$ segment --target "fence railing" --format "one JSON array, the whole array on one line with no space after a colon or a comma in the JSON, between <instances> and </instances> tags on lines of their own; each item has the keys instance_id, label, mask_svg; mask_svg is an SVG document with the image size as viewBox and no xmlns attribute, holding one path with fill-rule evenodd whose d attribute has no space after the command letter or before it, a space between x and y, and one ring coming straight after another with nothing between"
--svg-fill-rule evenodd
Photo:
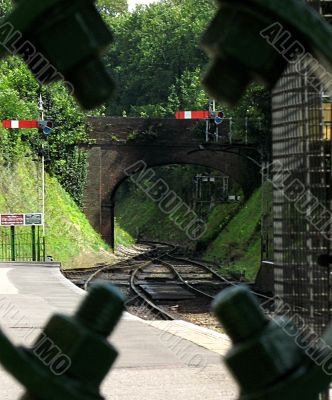
<instances>
[{"instance_id":1,"label":"fence railing","mask_svg":"<svg viewBox=\"0 0 332 400\"><path fill-rule=\"evenodd\" d=\"M42 235L41 226L23 227L15 227L13 226L8 228L0 228L0 261L41 261L45 260L45 241Z\"/></svg>"}]
</instances>

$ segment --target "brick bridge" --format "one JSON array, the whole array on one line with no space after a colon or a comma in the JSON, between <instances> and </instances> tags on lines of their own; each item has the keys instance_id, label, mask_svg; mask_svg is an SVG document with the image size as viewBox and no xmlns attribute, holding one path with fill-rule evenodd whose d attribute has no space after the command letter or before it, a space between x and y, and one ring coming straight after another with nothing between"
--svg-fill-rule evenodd
<instances>
[{"instance_id":1,"label":"brick bridge","mask_svg":"<svg viewBox=\"0 0 332 400\"><path fill-rule=\"evenodd\" d=\"M90 136L94 143L88 146L88 156L89 166L87 184L84 196L84 211L93 226L111 246L114 246L114 200L116 191L123 181L128 178L125 170L142 159L148 167L172 164L192 164L209 167L221 171L235 180L242 188L245 196L249 196L260 180L259 168L245 156L258 157L254 147L239 145L229 145L227 139L224 144L214 145L205 143L205 123L197 120L153 119L98 117L90 117L88 121L90 128ZM230 121L225 121L221 126L221 135L227 137L229 131Z\"/></svg>"}]
</instances>

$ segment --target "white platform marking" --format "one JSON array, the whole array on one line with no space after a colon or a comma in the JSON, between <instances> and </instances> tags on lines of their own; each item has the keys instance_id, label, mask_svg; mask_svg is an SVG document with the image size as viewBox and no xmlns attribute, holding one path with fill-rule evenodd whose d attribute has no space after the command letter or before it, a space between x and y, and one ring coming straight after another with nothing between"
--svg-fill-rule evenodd
<instances>
[{"instance_id":1,"label":"white platform marking","mask_svg":"<svg viewBox=\"0 0 332 400\"><path fill-rule=\"evenodd\" d=\"M0 295L5 294L17 294L19 293L17 289L10 281L8 277L8 273L13 270L11 269L13 268L1 268L0 271Z\"/></svg>"}]
</instances>

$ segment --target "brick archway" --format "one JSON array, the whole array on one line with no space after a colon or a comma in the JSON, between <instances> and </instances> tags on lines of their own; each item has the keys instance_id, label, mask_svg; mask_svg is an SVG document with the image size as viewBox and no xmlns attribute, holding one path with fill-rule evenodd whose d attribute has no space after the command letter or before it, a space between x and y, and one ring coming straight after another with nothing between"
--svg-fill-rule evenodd
<instances>
[{"instance_id":1,"label":"brick archway","mask_svg":"<svg viewBox=\"0 0 332 400\"><path fill-rule=\"evenodd\" d=\"M228 175L242 187L245 196L249 196L258 185L260 181L260 174L259 167L250 161L246 156L251 156L256 152L256 148L240 145L229 145L225 139L225 144L217 145L206 145L204 138L204 127L199 120L150 119L96 117L89 119L91 130L90 137L95 142L88 147L88 159L89 163L88 178L84 196L84 211L93 226L113 248L114 244L114 199L115 193L120 184L128 177L126 171L131 166L141 160L149 167L153 167L172 164L190 164L203 166L218 170ZM229 127L226 122L222 128L226 135Z\"/></svg>"}]
</instances>

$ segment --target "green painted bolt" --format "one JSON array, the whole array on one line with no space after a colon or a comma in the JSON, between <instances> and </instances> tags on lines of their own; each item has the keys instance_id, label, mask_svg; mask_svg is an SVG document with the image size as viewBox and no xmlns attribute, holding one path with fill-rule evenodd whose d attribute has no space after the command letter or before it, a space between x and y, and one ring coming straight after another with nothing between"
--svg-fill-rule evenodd
<instances>
[{"instance_id":1,"label":"green painted bolt","mask_svg":"<svg viewBox=\"0 0 332 400\"><path fill-rule=\"evenodd\" d=\"M41 84L47 84L59 80L63 80L68 88L75 96L83 108L90 109L99 106L109 98L114 89L114 85L101 59L101 52L112 42L112 35L96 9L95 0L82 1L78 0L20 0L15 2L16 6L13 12L2 23L0 27L0 58L10 54L20 55Z\"/></svg>"},{"instance_id":2,"label":"green painted bolt","mask_svg":"<svg viewBox=\"0 0 332 400\"><path fill-rule=\"evenodd\" d=\"M124 300L122 294L112 286L101 284L96 284L92 286L89 294L80 306L75 315L75 318L83 325L97 333L105 337L109 336L118 322L123 312L123 304Z\"/></svg>"},{"instance_id":3,"label":"green painted bolt","mask_svg":"<svg viewBox=\"0 0 332 400\"><path fill-rule=\"evenodd\" d=\"M0 330L0 361L9 372L22 384L26 387L27 392L21 400L30 400L34 398L41 400L91 400L102 399L98 389L117 357L117 352L106 339L120 319L124 306L124 299L121 293L113 286L101 283L97 283L92 287L75 314L71 317L60 315L54 315L50 320L39 337L30 349L20 347L16 348Z\"/></svg>"},{"instance_id":4,"label":"green painted bolt","mask_svg":"<svg viewBox=\"0 0 332 400\"><path fill-rule=\"evenodd\" d=\"M268 320L261 311L255 298L245 287L237 286L221 292L216 298L213 304L214 311L220 320L225 331L230 337L234 343L242 342L257 334L263 330L268 323Z\"/></svg>"},{"instance_id":5,"label":"green painted bolt","mask_svg":"<svg viewBox=\"0 0 332 400\"><path fill-rule=\"evenodd\" d=\"M296 0L237 0L219 0L219 11L202 38L202 46L211 58L211 65L204 80L205 85L212 96L231 105L235 105L240 99L249 83L253 81L264 84L271 89L279 79L289 62L296 63L309 53L320 62L327 72L332 73L332 28L319 14L302 1ZM332 90L331 78L326 73L325 78L328 82L328 90Z\"/></svg>"},{"instance_id":6,"label":"green painted bolt","mask_svg":"<svg viewBox=\"0 0 332 400\"><path fill-rule=\"evenodd\" d=\"M233 347L226 355L224 360L228 368L240 386L240 400L291 400L298 398L302 400L317 400L319 393L325 391L332 379L332 375L329 371L332 360L332 324L328 329L321 342L325 343L323 351L313 350L316 344L311 344L306 348L294 338L301 333L288 321L283 318L267 319L255 298L246 287L242 286L224 290L218 295L213 304L214 311L226 332L232 339ZM315 357L310 358L309 354L315 354Z\"/></svg>"}]
</instances>

